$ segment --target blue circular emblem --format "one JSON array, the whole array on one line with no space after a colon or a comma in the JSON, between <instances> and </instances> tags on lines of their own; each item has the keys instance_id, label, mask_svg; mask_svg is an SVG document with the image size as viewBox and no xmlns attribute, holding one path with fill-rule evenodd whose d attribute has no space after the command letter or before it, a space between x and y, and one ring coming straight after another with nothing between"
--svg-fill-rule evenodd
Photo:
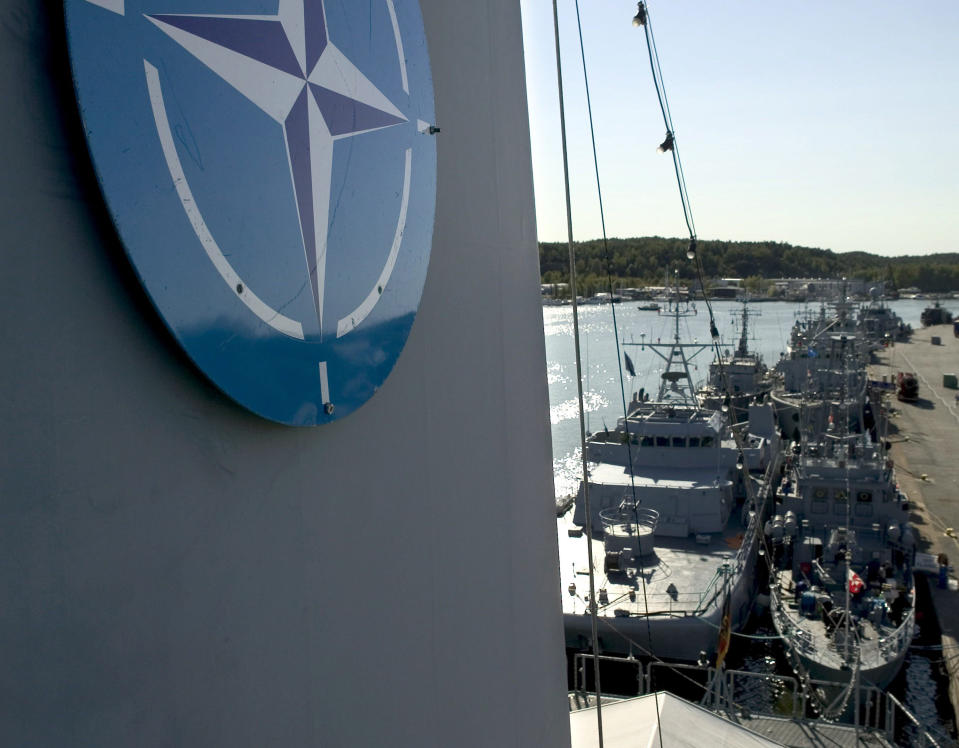
<instances>
[{"instance_id":1,"label":"blue circular emblem","mask_svg":"<svg viewBox=\"0 0 959 748\"><path fill-rule=\"evenodd\" d=\"M418 3L411 0L66 0L68 39L78 101L99 182L123 244L147 292L174 335L202 371L231 398L261 416L286 424L313 425L345 416L365 403L389 375L406 341L421 297L431 249L436 183L433 93L426 39Z\"/></svg>"}]
</instances>

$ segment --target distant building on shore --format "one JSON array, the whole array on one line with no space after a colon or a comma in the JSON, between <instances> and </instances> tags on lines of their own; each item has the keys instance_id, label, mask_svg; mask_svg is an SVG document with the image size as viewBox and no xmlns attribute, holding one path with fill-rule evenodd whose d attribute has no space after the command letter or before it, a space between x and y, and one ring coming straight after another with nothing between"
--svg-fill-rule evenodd
<instances>
[{"instance_id":1,"label":"distant building on shore","mask_svg":"<svg viewBox=\"0 0 959 748\"><path fill-rule=\"evenodd\" d=\"M541 295L545 298L568 298L570 294L568 283L543 283L541 286Z\"/></svg>"},{"instance_id":2,"label":"distant building on shore","mask_svg":"<svg viewBox=\"0 0 959 748\"><path fill-rule=\"evenodd\" d=\"M871 288L881 288L883 284L879 282L857 279L815 278L780 278L770 280L775 296L791 300L837 300L844 294L848 296L868 295Z\"/></svg>"},{"instance_id":3,"label":"distant building on shore","mask_svg":"<svg viewBox=\"0 0 959 748\"><path fill-rule=\"evenodd\" d=\"M745 292L742 278L719 278L713 280L709 287L709 294L711 298L718 299L733 299L740 298Z\"/></svg>"}]
</instances>

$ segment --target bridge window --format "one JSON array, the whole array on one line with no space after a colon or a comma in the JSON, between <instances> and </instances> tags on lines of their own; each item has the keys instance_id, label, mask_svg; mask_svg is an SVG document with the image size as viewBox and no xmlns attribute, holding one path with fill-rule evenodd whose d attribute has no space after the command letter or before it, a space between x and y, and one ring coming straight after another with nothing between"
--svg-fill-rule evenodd
<instances>
[{"instance_id":1,"label":"bridge window","mask_svg":"<svg viewBox=\"0 0 959 748\"><path fill-rule=\"evenodd\" d=\"M642 447L650 447L654 446L654 440L652 436L643 436L641 444Z\"/></svg>"},{"instance_id":2,"label":"bridge window","mask_svg":"<svg viewBox=\"0 0 959 748\"><path fill-rule=\"evenodd\" d=\"M656 436L656 447L669 447L669 438L662 436Z\"/></svg>"},{"instance_id":3,"label":"bridge window","mask_svg":"<svg viewBox=\"0 0 959 748\"><path fill-rule=\"evenodd\" d=\"M672 437L672 447L677 448L686 448L686 441L684 437Z\"/></svg>"},{"instance_id":4,"label":"bridge window","mask_svg":"<svg viewBox=\"0 0 959 748\"><path fill-rule=\"evenodd\" d=\"M687 445L691 448L696 448L700 446L700 437L690 437Z\"/></svg>"}]
</instances>

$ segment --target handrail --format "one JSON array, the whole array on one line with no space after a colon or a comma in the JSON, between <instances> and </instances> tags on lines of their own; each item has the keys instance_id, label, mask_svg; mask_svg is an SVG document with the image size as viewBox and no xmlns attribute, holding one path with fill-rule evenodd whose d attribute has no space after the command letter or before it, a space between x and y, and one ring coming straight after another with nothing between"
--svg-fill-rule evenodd
<instances>
[{"instance_id":1,"label":"handrail","mask_svg":"<svg viewBox=\"0 0 959 748\"><path fill-rule=\"evenodd\" d=\"M755 552L755 545L759 540L754 532L751 537L749 535L740 546L735 556L719 567L701 593L696 612L701 614L720 596L721 588L728 575L737 575L742 572L749 559L753 557Z\"/></svg>"},{"instance_id":2,"label":"handrail","mask_svg":"<svg viewBox=\"0 0 959 748\"><path fill-rule=\"evenodd\" d=\"M600 522L605 530L618 525L627 525L627 532L632 532L631 527L644 527L654 532L657 526L660 515L659 511L648 507L621 505L617 507L609 507L599 512Z\"/></svg>"},{"instance_id":3,"label":"handrail","mask_svg":"<svg viewBox=\"0 0 959 748\"><path fill-rule=\"evenodd\" d=\"M690 592L678 592L674 595L667 592L646 592L645 599L649 601L670 601L677 604L689 605L695 601L697 604L694 613L698 614L701 610L699 606L704 596L708 594L709 590L701 592L692 591ZM599 606L600 610L612 608L628 599L628 592L614 597L608 597L608 602L600 602ZM601 593L598 598L603 598ZM583 600L584 604L589 601Z\"/></svg>"},{"instance_id":4,"label":"handrail","mask_svg":"<svg viewBox=\"0 0 959 748\"><path fill-rule=\"evenodd\" d=\"M723 569L718 569L714 574L710 581L700 594L695 614L703 613L719 596L719 586L716 584L719 579L725 580L725 574ZM708 595L709 597L708 603L704 603ZM712 589L716 586L715 590Z\"/></svg>"},{"instance_id":5,"label":"handrail","mask_svg":"<svg viewBox=\"0 0 959 748\"><path fill-rule=\"evenodd\" d=\"M891 651L893 659L900 652L911 644L915 620L915 609L912 608L906 618L894 632L888 636L880 638L879 643L880 652L888 656L887 653Z\"/></svg>"},{"instance_id":6,"label":"handrail","mask_svg":"<svg viewBox=\"0 0 959 748\"><path fill-rule=\"evenodd\" d=\"M886 715L886 727L885 732L888 738L894 738L895 728L895 714L901 712L912 725L916 728L920 742L918 744L919 748L930 746L934 748L939 748L939 742L933 738L929 731L923 728L922 724L915 715L893 695L891 693L885 692L887 706Z\"/></svg>"},{"instance_id":7,"label":"handrail","mask_svg":"<svg viewBox=\"0 0 959 748\"><path fill-rule=\"evenodd\" d=\"M705 674L704 696L711 701L702 705L715 711L738 712L743 709L736 701L734 685L739 680L754 679L766 682L778 682L792 691L791 710L786 718L804 723L817 721L806 717L808 690L793 676L737 670L724 670L723 688L711 690L709 684L713 682L716 672L715 667L692 664L652 661L644 668L639 659L601 654L600 660L634 664L637 669L638 694L643 695L653 692L655 674L664 669L678 671L693 671ZM893 742L896 738L897 715L901 715L916 729L920 742L916 745L937 748L941 745L900 700L887 691L859 682L855 691L853 723L847 723L840 718L839 723L877 731ZM574 660L574 690L585 693L586 677L586 664L593 656L588 653L577 653ZM750 704L748 715L783 718L783 714L770 703L759 707ZM834 688L845 684L836 681L808 679L808 686L818 688ZM865 710L860 715L860 706Z\"/></svg>"},{"instance_id":8,"label":"handrail","mask_svg":"<svg viewBox=\"0 0 959 748\"><path fill-rule=\"evenodd\" d=\"M637 688L642 694L645 681L643 665L639 659L618 657L610 655L599 655L595 658L592 653L577 652L574 657L574 690L583 693L588 698L586 688L587 664L595 664L595 660L604 661L612 661L623 664L631 662L637 669ZM580 676L582 676L582 683L580 686Z\"/></svg>"},{"instance_id":9,"label":"handrail","mask_svg":"<svg viewBox=\"0 0 959 748\"><path fill-rule=\"evenodd\" d=\"M651 661L645 675L645 693L652 693L652 682L654 671L664 668L668 670L681 671L697 671L705 673L707 677L706 680L707 685L712 679L716 669L710 666L704 667L699 665L686 663L671 663L660 661ZM705 683L702 687L705 694L706 688Z\"/></svg>"},{"instance_id":10,"label":"handrail","mask_svg":"<svg viewBox=\"0 0 959 748\"><path fill-rule=\"evenodd\" d=\"M774 599L781 604L772 606L772 614L777 617L781 624L784 637L798 640L801 650L806 651L812 646L811 634L804 625L805 620L801 615L791 616L783 603L783 597L780 591L773 589L771 593ZM911 643L915 622L915 610L912 609L901 624L890 634L877 640L879 651L886 660L895 659ZM838 652L842 646L833 639L828 643L828 647ZM852 646L858 652L859 642L853 641Z\"/></svg>"},{"instance_id":11,"label":"handrail","mask_svg":"<svg viewBox=\"0 0 959 748\"><path fill-rule=\"evenodd\" d=\"M726 708L733 708L733 701L735 693L734 687L737 676L742 679L758 679L764 682L778 681L791 688L792 694L792 705L791 716L795 717L803 715L799 710L801 702L801 694L798 681L795 677L776 674L772 675L741 670L726 670L728 702ZM768 713L773 714L774 712L771 708Z\"/></svg>"}]
</instances>

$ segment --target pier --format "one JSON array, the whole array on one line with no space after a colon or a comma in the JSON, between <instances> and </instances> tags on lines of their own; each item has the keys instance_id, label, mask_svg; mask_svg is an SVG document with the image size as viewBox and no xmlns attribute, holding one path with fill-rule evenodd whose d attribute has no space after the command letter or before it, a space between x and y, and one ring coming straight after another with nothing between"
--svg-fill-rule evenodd
<instances>
[{"instance_id":1,"label":"pier","mask_svg":"<svg viewBox=\"0 0 959 748\"><path fill-rule=\"evenodd\" d=\"M955 385L954 375L959 369L959 338L954 337L952 325L937 325L917 330L909 343L897 343L882 351L870 367L870 379L894 382L898 371L914 372L919 382L919 399L914 402L900 402L892 391L889 396L891 415L888 436L900 486L909 497L913 507L911 521L919 536L919 550L937 559L944 553L951 568L959 564L959 461L956 456L959 445L959 389L945 385ZM949 696L955 717L959 712L959 595L954 572L950 571L943 587L935 573L929 580L935 612L941 632L943 657L949 676Z\"/></svg>"}]
</instances>

